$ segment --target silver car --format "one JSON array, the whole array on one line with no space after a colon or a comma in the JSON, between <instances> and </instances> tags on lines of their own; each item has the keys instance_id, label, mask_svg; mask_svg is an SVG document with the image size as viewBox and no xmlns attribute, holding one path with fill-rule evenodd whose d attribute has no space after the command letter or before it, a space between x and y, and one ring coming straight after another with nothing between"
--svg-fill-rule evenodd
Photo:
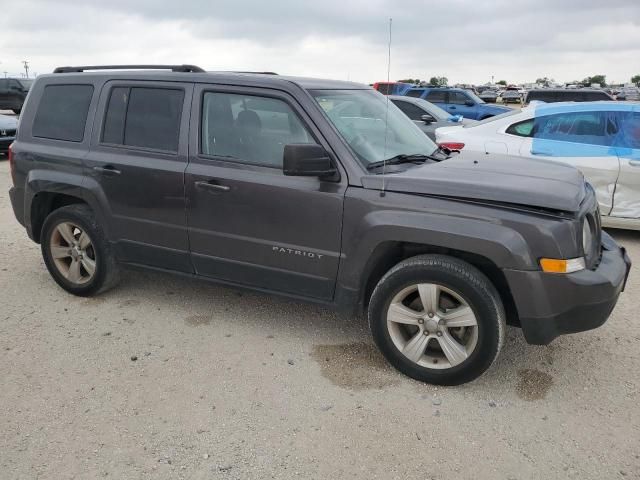
<instances>
[{"instance_id":1,"label":"silver car","mask_svg":"<svg viewBox=\"0 0 640 480\"><path fill-rule=\"evenodd\" d=\"M473 120L465 119L460 115L452 115L439 107L425 100L418 98L403 96L389 96L389 99L406 115L417 124L422 131L430 138L435 141L435 129L441 127L455 125L470 125L477 122Z\"/></svg>"}]
</instances>

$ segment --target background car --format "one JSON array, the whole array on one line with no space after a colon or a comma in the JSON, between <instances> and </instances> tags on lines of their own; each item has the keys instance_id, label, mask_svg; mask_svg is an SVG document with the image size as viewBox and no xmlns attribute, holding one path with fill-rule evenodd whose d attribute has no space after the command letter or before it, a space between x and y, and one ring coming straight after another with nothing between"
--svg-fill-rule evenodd
<instances>
[{"instance_id":1,"label":"background car","mask_svg":"<svg viewBox=\"0 0 640 480\"><path fill-rule=\"evenodd\" d=\"M502 102L506 104L507 103L518 103L518 104L522 102L522 97L521 93L517 90L505 90L501 95Z\"/></svg>"},{"instance_id":2,"label":"background car","mask_svg":"<svg viewBox=\"0 0 640 480\"><path fill-rule=\"evenodd\" d=\"M497 99L500 93L494 90L488 89L483 91L479 94L479 98L480 98L487 103L496 103Z\"/></svg>"},{"instance_id":3,"label":"background car","mask_svg":"<svg viewBox=\"0 0 640 480\"><path fill-rule=\"evenodd\" d=\"M390 100L433 140L435 140L435 130L439 127L455 124L472 124L476 121L466 119L457 115L451 115L442 109L425 100L403 96L389 96Z\"/></svg>"},{"instance_id":4,"label":"background car","mask_svg":"<svg viewBox=\"0 0 640 480\"><path fill-rule=\"evenodd\" d=\"M529 103L533 101L539 101L547 103L562 102L577 102L600 101L607 101L614 100L613 97L602 90L598 89L582 88L567 88L563 89L534 89L529 91L524 102Z\"/></svg>"},{"instance_id":5,"label":"background car","mask_svg":"<svg viewBox=\"0 0 640 480\"><path fill-rule=\"evenodd\" d=\"M628 104L617 102L593 102L589 103L570 103L542 104L510 112L475 124L458 127L444 127L436 130L436 142L442 146L458 150L481 152L487 154L507 154L530 158L540 158L570 164L582 171L597 193L603 224L607 226L640 230L640 104Z\"/></svg>"},{"instance_id":6,"label":"background car","mask_svg":"<svg viewBox=\"0 0 640 480\"><path fill-rule=\"evenodd\" d=\"M33 81L32 79L0 78L0 110L11 110L18 114L20 113L21 109Z\"/></svg>"},{"instance_id":7,"label":"background car","mask_svg":"<svg viewBox=\"0 0 640 480\"><path fill-rule=\"evenodd\" d=\"M618 93L616 97L617 100L636 101L640 101L640 89L637 87L624 87Z\"/></svg>"},{"instance_id":8,"label":"background car","mask_svg":"<svg viewBox=\"0 0 640 480\"><path fill-rule=\"evenodd\" d=\"M18 123L16 118L10 116L4 115L0 115L0 154L5 154L8 150L9 146L15 139L16 132Z\"/></svg>"},{"instance_id":9,"label":"background car","mask_svg":"<svg viewBox=\"0 0 640 480\"><path fill-rule=\"evenodd\" d=\"M480 120L503 113L509 110L506 106L488 105L480 98L472 92L460 88L438 87L416 87L407 91L404 95L409 97L418 98L422 98L452 114L459 114L468 119Z\"/></svg>"}]
</instances>

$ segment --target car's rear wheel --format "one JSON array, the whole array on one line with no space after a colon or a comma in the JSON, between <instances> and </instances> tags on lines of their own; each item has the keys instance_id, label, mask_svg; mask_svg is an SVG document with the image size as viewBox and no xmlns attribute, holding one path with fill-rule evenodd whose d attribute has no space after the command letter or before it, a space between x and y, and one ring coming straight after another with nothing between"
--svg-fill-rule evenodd
<instances>
[{"instance_id":1,"label":"car's rear wheel","mask_svg":"<svg viewBox=\"0 0 640 480\"><path fill-rule=\"evenodd\" d=\"M117 266L109 244L103 231L97 223L89 207L85 205L69 205L53 211L46 219L43 226L41 236L41 247L46 266L54 279L61 287L73 294L81 296L88 296L107 289L116 284L118 275Z\"/></svg>"},{"instance_id":2,"label":"car's rear wheel","mask_svg":"<svg viewBox=\"0 0 640 480\"><path fill-rule=\"evenodd\" d=\"M489 368L496 358L504 341L505 329L505 319L504 310L498 293L488 278L472 265L454 258L442 255L423 255L405 260L394 267L380 280L372 295L369 307L369 321L374 340L389 362L399 370L412 378L434 384L453 385L464 383L476 378Z\"/></svg>"}]
</instances>

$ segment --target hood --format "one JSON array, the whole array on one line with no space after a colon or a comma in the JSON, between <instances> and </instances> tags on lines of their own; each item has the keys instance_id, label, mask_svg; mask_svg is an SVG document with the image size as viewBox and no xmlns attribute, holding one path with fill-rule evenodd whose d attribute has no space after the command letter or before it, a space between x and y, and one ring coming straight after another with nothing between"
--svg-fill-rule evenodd
<instances>
[{"instance_id":1,"label":"hood","mask_svg":"<svg viewBox=\"0 0 640 480\"><path fill-rule=\"evenodd\" d=\"M482 110L486 113L499 114L507 112L512 110L511 108L502 106L491 105L487 104L483 104L482 106L481 104Z\"/></svg>"},{"instance_id":2,"label":"hood","mask_svg":"<svg viewBox=\"0 0 640 480\"><path fill-rule=\"evenodd\" d=\"M586 193L583 175L572 166L539 159L525 159L513 156L467 152L438 163L427 164L396 173L386 173L385 178L385 190L398 192L452 197L465 199L498 202L570 212L578 211ZM381 175L366 175L362 180L364 188L381 189L382 183Z\"/></svg>"},{"instance_id":3,"label":"hood","mask_svg":"<svg viewBox=\"0 0 640 480\"><path fill-rule=\"evenodd\" d=\"M14 117L4 115L0 115L0 129L7 130L12 129L16 129L18 123L16 118Z\"/></svg>"}]
</instances>

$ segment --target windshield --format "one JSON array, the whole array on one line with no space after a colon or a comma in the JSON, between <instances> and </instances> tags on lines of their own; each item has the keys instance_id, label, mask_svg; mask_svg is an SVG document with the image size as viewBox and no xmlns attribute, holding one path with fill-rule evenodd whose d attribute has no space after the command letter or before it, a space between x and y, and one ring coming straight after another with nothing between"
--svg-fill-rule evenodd
<instances>
[{"instance_id":1,"label":"windshield","mask_svg":"<svg viewBox=\"0 0 640 480\"><path fill-rule=\"evenodd\" d=\"M399 109L387 98L375 90L312 90L311 94L326 114L328 118L364 165L401 155L413 155L418 154L431 155L437 150L437 146Z\"/></svg>"},{"instance_id":2,"label":"windshield","mask_svg":"<svg viewBox=\"0 0 640 480\"><path fill-rule=\"evenodd\" d=\"M17 81L22 85L22 86L25 90L29 90L31 87L33 83L33 80L31 79L21 79Z\"/></svg>"}]
</instances>

